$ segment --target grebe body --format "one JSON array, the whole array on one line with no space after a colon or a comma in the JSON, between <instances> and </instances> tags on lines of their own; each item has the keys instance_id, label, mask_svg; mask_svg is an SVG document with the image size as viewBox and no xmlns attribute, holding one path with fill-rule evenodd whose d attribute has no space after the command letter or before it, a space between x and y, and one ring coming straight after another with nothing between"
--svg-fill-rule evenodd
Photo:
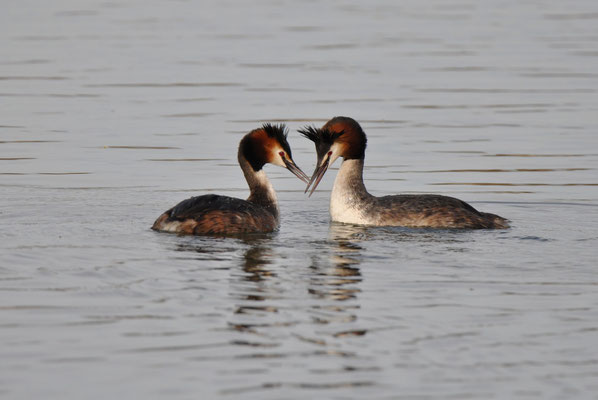
<instances>
[{"instance_id":1,"label":"grebe body","mask_svg":"<svg viewBox=\"0 0 598 400\"><path fill-rule=\"evenodd\" d=\"M261 128L251 131L240 142L238 153L238 161L246 179L250 190L250 195L246 200L213 194L193 197L183 201L160 215L152 226L153 230L183 234L208 235L224 235L250 233L265 233L275 231L279 226L279 212L276 194L263 169L264 164L269 163L286 168L307 184L308 178L296 165L292 159L290 146L287 141L287 134L284 125L264 124Z\"/></svg>"},{"instance_id":2,"label":"grebe body","mask_svg":"<svg viewBox=\"0 0 598 400\"><path fill-rule=\"evenodd\" d=\"M316 169L307 187L306 192L311 187L310 196L316 188L328 168L336 159L342 156L343 160L333 186L330 202L330 215L332 221L361 225L475 229L492 228L509 228L507 220L494 214L480 212L464 201L448 196L426 194L418 195L394 195L378 197L371 195L367 190L363 181L363 169L367 138L360 125L353 119L346 117L334 117L321 128L307 127L299 131L306 137L315 142L318 159Z\"/></svg>"}]
</instances>

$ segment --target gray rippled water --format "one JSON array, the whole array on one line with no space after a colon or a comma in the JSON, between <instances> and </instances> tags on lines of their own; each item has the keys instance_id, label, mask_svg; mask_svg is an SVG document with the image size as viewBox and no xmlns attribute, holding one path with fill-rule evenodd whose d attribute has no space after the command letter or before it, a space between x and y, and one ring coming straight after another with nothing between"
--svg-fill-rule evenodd
<instances>
[{"instance_id":1,"label":"gray rippled water","mask_svg":"<svg viewBox=\"0 0 598 400\"><path fill-rule=\"evenodd\" d=\"M423 399L448 398L499 399L593 399L598 388L598 179L598 6L591 0L528 2L459 1L293 2L280 0L179 2L139 1L114 2L61 0L43 3L28 0L5 3L0 18L0 393L5 399L64 398ZM148 228L162 211L193 194L220 193L244 198L248 191L236 161L236 147L243 134L267 121L288 123L295 161L309 174L315 164L314 146L295 132L305 124L321 125L334 115L348 115L360 121L368 136L365 179L372 194L437 193L459 197L480 209L510 218L512 229L496 231L458 231L360 227L330 223L327 207L336 168L330 170L311 199L303 194L304 185L284 169L265 168L279 194L282 221L280 232L236 238L184 237L153 232Z\"/></svg>"}]
</instances>

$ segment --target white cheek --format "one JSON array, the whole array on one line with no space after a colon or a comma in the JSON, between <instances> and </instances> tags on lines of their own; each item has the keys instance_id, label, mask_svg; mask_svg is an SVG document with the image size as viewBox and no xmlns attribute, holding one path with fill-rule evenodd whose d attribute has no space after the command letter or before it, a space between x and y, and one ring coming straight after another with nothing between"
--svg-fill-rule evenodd
<instances>
[{"instance_id":1,"label":"white cheek","mask_svg":"<svg viewBox=\"0 0 598 400\"><path fill-rule=\"evenodd\" d=\"M276 149L278 150L273 150L270 159L271 159L270 163L281 167L286 168L286 166L280 154L279 153L283 151L280 149Z\"/></svg>"},{"instance_id":2,"label":"white cheek","mask_svg":"<svg viewBox=\"0 0 598 400\"><path fill-rule=\"evenodd\" d=\"M337 143L333 143L333 145L331 146L329 151L333 154L330 155L329 166L330 166L339 158L340 154L340 147Z\"/></svg>"}]
</instances>

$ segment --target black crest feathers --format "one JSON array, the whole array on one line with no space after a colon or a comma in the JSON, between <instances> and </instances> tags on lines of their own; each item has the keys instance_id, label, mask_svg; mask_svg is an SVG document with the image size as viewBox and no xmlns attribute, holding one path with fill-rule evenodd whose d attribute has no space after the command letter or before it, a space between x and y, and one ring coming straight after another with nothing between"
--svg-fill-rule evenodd
<instances>
[{"instance_id":1,"label":"black crest feathers","mask_svg":"<svg viewBox=\"0 0 598 400\"><path fill-rule=\"evenodd\" d=\"M262 128L266 133L270 137L276 139L287 154L292 158L290 146L287 141L288 133L288 129L285 124L281 124L263 123Z\"/></svg>"},{"instance_id":2,"label":"black crest feathers","mask_svg":"<svg viewBox=\"0 0 598 400\"><path fill-rule=\"evenodd\" d=\"M344 134L344 131L334 132L328 129L324 128L318 128L314 126L306 126L306 127L299 129L298 132L305 137L317 144L321 143L330 145L337 139Z\"/></svg>"}]
</instances>

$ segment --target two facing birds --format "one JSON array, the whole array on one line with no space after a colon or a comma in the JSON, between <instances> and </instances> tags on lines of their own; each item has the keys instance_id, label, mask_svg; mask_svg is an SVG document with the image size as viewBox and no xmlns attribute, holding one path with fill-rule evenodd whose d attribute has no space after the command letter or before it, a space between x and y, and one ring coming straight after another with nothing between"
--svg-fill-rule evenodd
<instances>
[{"instance_id":1,"label":"two facing birds","mask_svg":"<svg viewBox=\"0 0 598 400\"><path fill-rule=\"evenodd\" d=\"M475 229L496 229L509 227L507 220L494 214L480 212L467 203L456 198L438 195L395 195L376 197L368 192L363 181L363 170L367 137L358 122L348 117L334 117L321 128L309 127L298 130L302 135L314 142L317 154L317 165L311 179L293 162L285 126L266 124L244 136L239 145L238 161L249 186L250 194L247 200L217 195L206 195L189 198L163 213L151 228L158 231L200 235L217 235L272 232L279 227L279 212L276 194L263 169L267 162L287 169L307 184L306 192L311 188L310 195L314 192L328 168L339 158L343 159L332 190L330 204L330 215L332 221L359 225Z\"/></svg>"}]
</instances>

